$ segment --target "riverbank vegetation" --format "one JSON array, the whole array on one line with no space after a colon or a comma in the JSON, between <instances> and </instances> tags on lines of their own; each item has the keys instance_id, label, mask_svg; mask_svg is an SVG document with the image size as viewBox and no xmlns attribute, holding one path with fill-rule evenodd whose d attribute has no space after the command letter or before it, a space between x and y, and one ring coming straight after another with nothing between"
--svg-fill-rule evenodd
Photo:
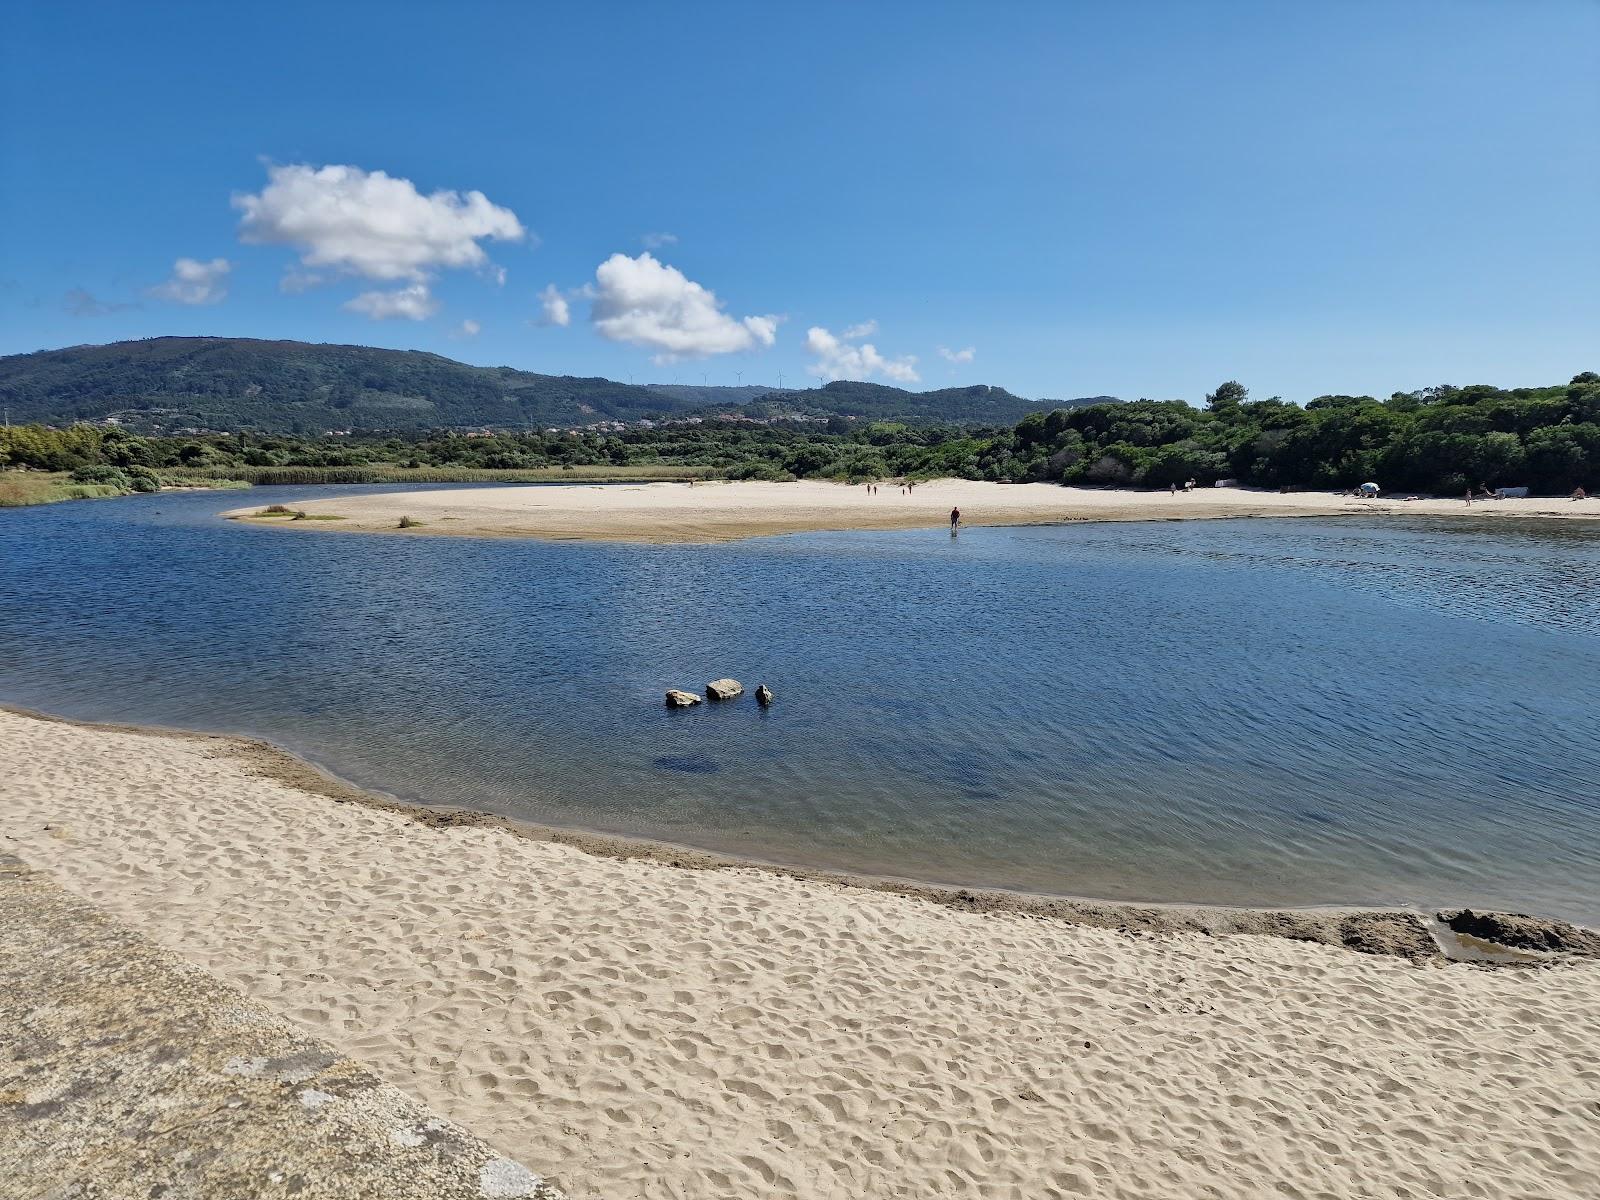
<instances>
[{"instance_id":1,"label":"riverbank vegetation","mask_svg":"<svg viewBox=\"0 0 1600 1200\"><path fill-rule=\"evenodd\" d=\"M14 471L0 473L0 508L30 506L72 499L99 498L128 494L124 490L97 484L76 483L68 474L57 472L25 472Z\"/></svg>"},{"instance_id":2,"label":"riverbank vegetation","mask_svg":"<svg viewBox=\"0 0 1600 1200\"><path fill-rule=\"evenodd\" d=\"M1562 386L1511 389L1443 386L1378 398L1327 394L1299 407L1275 397L1254 401L1238 382L1222 383L1199 407L1175 400L1107 403L1033 413L1013 427L978 429L832 417L825 424L708 421L559 432L473 433L436 432L311 438L236 433L141 437L117 428L27 426L0 430L0 466L70 474L72 485L147 490L167 483L234 481L251 484L600 481L704 478L853 480L950 476L987 480L1146 487L1234 479L1245 485L1296 489L1341 489L1376 480L1384 489L1455 494L1469 487L1529 486L1534 492L1559 493L1600 484L1600 375L1585 372Z\"/></svg>"},{"instance_id":3,"label":"riverbank vegetation","mask_svg":"<svg viewBox=\"0 0 1600 1200\"><path fill-rule=\"evenodd\" d=\"M211 490L248 488L250 484L241 480L223 478L199 481L180 477L169 477L144 469L134 468L127 471L104 465L92 465L67 472L27 469L0 469L0 507L22 507L78 499L102 499L178 487Z\"/></svg>"}]
</instances>

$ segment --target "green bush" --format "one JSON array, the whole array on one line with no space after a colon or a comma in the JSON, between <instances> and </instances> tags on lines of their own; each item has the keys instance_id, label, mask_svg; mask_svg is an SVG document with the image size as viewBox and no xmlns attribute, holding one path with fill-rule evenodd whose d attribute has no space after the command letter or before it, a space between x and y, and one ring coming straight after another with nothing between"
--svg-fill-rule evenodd
<instances>
[{"instance_id":1,"label":"green bush","mask_svg":"<svg viewBox=\"0 0 1600 1200\"><path fill-rule=\"evenodd\" d=\"M160 490L161 484L159 476L153 471L147 467L139 466L131 466L126 469L129 485L134 492L143 493L152 493Z\"/></svg>"},{"instance_id":2,"label":"green bush","mask_svg":"<svg viewBox=\"0 0 1600 1200\"><path fill-rule=\"evenodd\" d=\"M71 479L74 483L95 484L131 490L131 482L128 474L118 467L106 465L86 465L77 468L71 472Z\"/></svg>"}]
</instances>

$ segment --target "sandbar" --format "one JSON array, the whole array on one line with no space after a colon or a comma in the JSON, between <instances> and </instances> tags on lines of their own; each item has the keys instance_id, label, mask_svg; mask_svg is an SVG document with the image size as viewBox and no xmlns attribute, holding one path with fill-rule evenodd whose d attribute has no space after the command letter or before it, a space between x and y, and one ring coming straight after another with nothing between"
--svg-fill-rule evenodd
<instances>
[{"instance_id":1,"label":"sandbar","mask_svg":"<svg viewBox=\"0 0 1600 1200\"><path fill-rule=\"evenodd\" d=\"M961 509L963 526L1056 524L1078 521L1151 521L1237 517L1385 515L1468 516L1478 518L1600 518L1600 500L1575 502L1564 498L1527 498L1465 503L1463 499L1367 500L1323 492L1282 493L1242 488L1204 488L1178 493L940 479L916 485L909 493L889 482L872 495L862 486L817 481L657 483L638 485L509 486L352 495L292 504L293 508L321 520L261 519L262 506L234 509L225 515L274 528L328 532L397 532L409 536L499 536L654 543L713 543L752 537L826 530L891 530L947 527L952 507ZM400 531L402 517L416 523Z\"/></svg>"}]
</instances>

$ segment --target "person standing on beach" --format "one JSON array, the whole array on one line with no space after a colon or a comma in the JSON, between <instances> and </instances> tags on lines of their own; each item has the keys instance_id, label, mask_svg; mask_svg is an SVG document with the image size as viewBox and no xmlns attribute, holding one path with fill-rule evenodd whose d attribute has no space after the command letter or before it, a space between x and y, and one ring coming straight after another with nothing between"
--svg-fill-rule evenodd
<instances>
[{"instance_id":1,"label":"person standing on beach","mask_svg":"<svg viewBox=\"0 0 1600 1200\"><path fill-rule=\"evenodd\" d=\"M959 507L953 507L950 516L950 523L952 532L958 529L961 518Z\"/></svg>"}]
</instances>

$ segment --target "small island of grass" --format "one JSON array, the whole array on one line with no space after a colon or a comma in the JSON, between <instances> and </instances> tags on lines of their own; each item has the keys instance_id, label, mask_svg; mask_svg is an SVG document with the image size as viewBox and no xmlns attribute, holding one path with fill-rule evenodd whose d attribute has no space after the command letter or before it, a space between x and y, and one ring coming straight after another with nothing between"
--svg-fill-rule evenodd
<instances>
[{"instance_id":1,"label":"small island of grass","mask_svg":"<svg viewBox=\"0 0 1600 1200\"><path fill-rule=\"evenodd\" d=\"M280 504L274 504L254 513L241 514L247 519L254 520L316 521L338 521L346 519L341 515L329 513L311 513L301 509L296 509Z\"/></svg>"}]
</instances>

